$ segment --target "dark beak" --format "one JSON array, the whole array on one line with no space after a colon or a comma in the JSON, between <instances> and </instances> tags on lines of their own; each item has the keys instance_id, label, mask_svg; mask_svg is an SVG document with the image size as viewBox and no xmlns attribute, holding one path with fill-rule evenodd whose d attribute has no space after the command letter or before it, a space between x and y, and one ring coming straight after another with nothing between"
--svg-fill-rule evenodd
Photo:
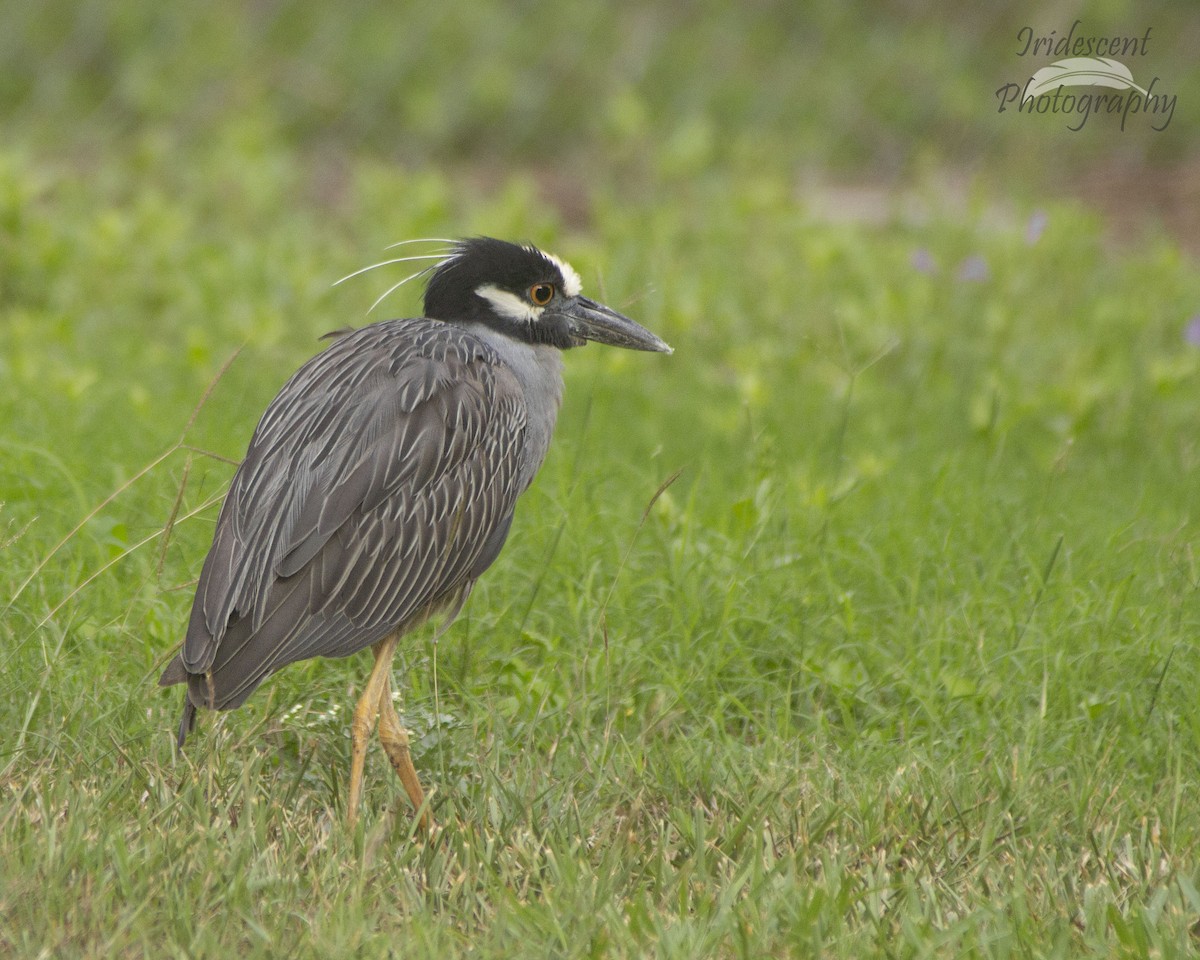
<instances>
[{"instance_id":1,"label":"dark beak","mask_svg":"<svg viewBox=\"0 0 1200 960\"><path fill-rule=\"evenodd\" d=\"M563 305L561 312L572 335L580 339L628 349L657 352L669 354L674 351L668 344L633 320L603 305L584 297L580 296L571 299Z\"/></svg>"}]
</instances>

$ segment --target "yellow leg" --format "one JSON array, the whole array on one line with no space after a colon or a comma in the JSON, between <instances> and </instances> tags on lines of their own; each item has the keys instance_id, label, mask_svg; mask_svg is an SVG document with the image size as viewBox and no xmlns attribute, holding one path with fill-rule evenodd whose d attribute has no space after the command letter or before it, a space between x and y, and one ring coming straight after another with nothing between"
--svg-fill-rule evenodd
<instances>
[{"instance_id":1,"label":"yellow leg","mask_svg":"<svg viewBox=\"0 0 1200 960\"><path fill-rule=\"evenodd\" d=\"M432 821L428 811L424 806L424 793L412 762L408 734L401 724L392 700L388 678L385 676L380 705L379 736L382 745L403 785L414 808L419 814L419 826L427 831L432 827Z\"/></svg>"},{"instance_id":2,"label":"yellow leg","mask_svg":"<svg viewBox=\"0 0 1200 960\"><path fill-rule=\"evenodd\" d=\"M361 796L367 740L379 714L381 696L387 687L391 662L399 637L398 633L390 636L373 647L375 662L363 694L356 707L351 722L352 757L347 814L348 824L352 826L356 823Z\"/></svg>"}]
</instances>

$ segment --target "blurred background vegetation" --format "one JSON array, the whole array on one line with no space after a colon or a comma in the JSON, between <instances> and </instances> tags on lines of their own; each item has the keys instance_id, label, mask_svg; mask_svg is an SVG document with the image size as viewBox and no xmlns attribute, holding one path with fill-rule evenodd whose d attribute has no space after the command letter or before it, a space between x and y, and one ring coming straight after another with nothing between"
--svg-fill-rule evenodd
<instances>
[{"instance_id":1,"label":"blurred background vegetation","mask_svg":"<svg viewBox=\"0 0 1200 960\"><path fill-rule=\"evenodd\" d=\"M802 194L808 178L892 184L924 179L983 180L999 192L1062 191L1119 210L1185 217L1180 198L1197 199L1197 126L1191 94L1200 89L1200 19L1191 0L966 3L937 11L910 0L811 5L788 2L566 3L556 0L331 4L311 2L23 2L0 3L0 111L6 144L89 168L97 156L137 146L164 154L172 165L192 166L213 147L237 156L277 142L306 156L310 175L298 202L337 198L341 163L368 156L405 169L437 168L488 187L522 170L569 223L583 224L597 187L649 194L664 183L736 170L791 176ZM1150 35L1145 58L1126 58L1138 82L1180 95L1169 129L1155 134L1140 120L1121 133L1114 117L1095 117L1077 134L1059 119L997 112L996 88L1024 80L1051 57L1018 57L1020 28L1064 35L1079 18L1078 36Z\"/></svg>"}]
</instances>

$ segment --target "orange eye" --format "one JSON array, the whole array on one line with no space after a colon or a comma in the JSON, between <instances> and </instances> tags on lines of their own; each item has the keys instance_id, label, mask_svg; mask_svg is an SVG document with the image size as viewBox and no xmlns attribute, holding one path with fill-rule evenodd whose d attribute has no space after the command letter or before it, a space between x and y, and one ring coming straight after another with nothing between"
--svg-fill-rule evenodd
<instances>
[{"instance_id":1,"label":"orange eye","mask_svg":"<svg viewBox=\"0 0 1200 960\"><path fill-rule=\"evenodd\" d=\"M550 302L556 292L553 284L542 282L533 285L529 290L529 295L532 302L538 306L544 306Z\"/></svg>"}]
</instances>

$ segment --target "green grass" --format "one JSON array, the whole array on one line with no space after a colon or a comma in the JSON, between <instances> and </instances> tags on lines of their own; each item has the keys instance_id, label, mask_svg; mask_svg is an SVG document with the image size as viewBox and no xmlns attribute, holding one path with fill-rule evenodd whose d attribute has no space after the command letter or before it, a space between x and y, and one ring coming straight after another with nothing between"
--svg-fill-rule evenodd
<instances>
[{"instance_id":1,"label":"green grass","mask_svg":"<svg viewBox=\"0 0 1200 960\"><path fill-rule=\"evenodd\" d=\"M1079 136L1002 123L984 109L1014 60L1011 35L1041 8L1005 5L985 30L969 15L928 23L862 2L808 19L768 4L745 13L529 3L512 15L481 0L465 21L447 4L398 29L381 6L348 20L318 5L8 5L5 9L0 187L0 957L1188 957L1200 950L1200 571L1198 567L1200 349L1184 336L1200 305L1196 266L1151 223L1118 245L1087 208L1043 199L1045 183L1085 162L1169 162L1192 151L1184 98L1170 136L1115 135L1097 121ZM441 830L415 837L403 790L373 747L360 826L344 827L349 713L369 669L366 656L289 666L234 714L204 715L185 755L173 748L180 693L154 684L181 637L220 495L263 407L329 329L365 322L365 308L402 273L331 285L401 239L476 233L535 240L572 261L590 293L639 319L677 348L670 358L591 348L567 356L568 395L549 460L519 508L510 543L443 640L416 633L401 646L394 677ZM1156 70L1182 90L1195 71L1189 6L1160 1L1132 25L1117 4L1087 11L1096 31L1157 32ZM819 217L837 203L799 186L807 169L903 179L913 200L864 224ZM982 166L958 203L938 171L965 161ZM411 285L369 319L418 310ZM1040 208L1046 230L1031 241L1026 224Z\"/></svg>"},{"instance_id":2,"label":"green grass","mask_svg":"<svg viewBox=\"0 0 1200 960\"><path fill-rule=\"evenodd\" d=\"M1182 337L1200 282L1166 241L1114 255L1081 210L1051 207L1047 232L1030 246L1019 215L1009 227L972 215L866 229L814 222L778 181L702 182L654 208L600 196L586 237L544 219L518 180L492 196L453 194L449 184L353 168L336 207L289 200L301 171L280 152L226 170L217 188L147 161L135 184L115 165L89 183L8 153L3 164L4 280L0 576L10 597L59 539L112 491L122 490L40 568L3 616L0 944L12 956L186 955L607 956L1185 956L1193 950L1200 911L1198 724L1195 405L1200 353ZM358 318L387 278L327 288L395 237L427 233L444 222L539 240L575 260L594 290L664 334L678 350L668 359L589 349L568 357L569 393L553 454L521 508L509 547L436 651L424 635L405 643L397 673L442 832L414 839L403 796L381 756L372 754L362 827L343 827L348 711L367 669L364 658L294 665L237 712L205 720L185 756L172 748L179 696L153 684L180 634L213 519L211 507L158 541L186 472L182 514L219 492L232 467L197 450L237 459L260 409L324 330ZM132 484L137 469L175 446L210 379L242 343L181 446ZM987 259L986 280L958 280L956 266L972 253ZM684 472L638 524L656 488L677 469ZM912 266L918 249L941 265L932 275Z\"/></svg>"}]
</instances>

